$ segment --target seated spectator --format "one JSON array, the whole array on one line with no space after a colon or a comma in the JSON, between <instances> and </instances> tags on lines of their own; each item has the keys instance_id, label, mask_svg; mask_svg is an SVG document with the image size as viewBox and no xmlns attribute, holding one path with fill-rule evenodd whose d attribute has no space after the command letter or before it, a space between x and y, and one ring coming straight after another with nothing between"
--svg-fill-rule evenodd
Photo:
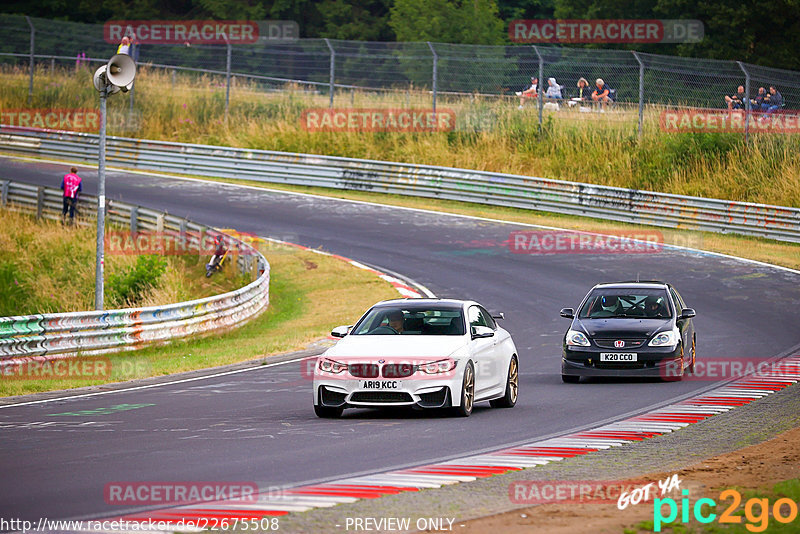
<instances>
[{"instance_id":1,"label":"seated spectator","mask_svg":"<svg viewBox=\"0 0 800 534\"><path fill-rule=\"evenodd\" d=\"M767 94L764 87L759 87L757 95L755 99L750 99L751 105L751 109L754 111L761 111L764 103L765 98Z\"/></svg>"},{"instance_id":2,"label":"seated spectator","mask_svg":"<svg viewBox=\"0 0 800 534\"><path fill-rule=\"evenodd\" d=\"M576 84L577 88L576 96L570 99L568 104L571 108L581 102L587 102L590 98L590 91L588 82L585 78L581 77Z\"/></svg>"},{"instance_id":3,"label":"seated spectator","mask_svg":"<svg viewBox=\"0 0 800 534\"><path fill-rule=\"evenodd\" d=\"M611 89L607 86L602 78L597 78L596 82L596 86L594 90L591 95L592 100L597 103L601 106L601 113L607 104L612 101L611 94Z\"/></svg>"},{"instance_id":4,"label":"seated spectator","mask_svg":"<svg viewBox=\"0 0 800 534\"><path fill-rule=\"evenodd\" d=\"M562 99L562 92L561 94L562 86L556 83L556 79L551 76L548 80L548 88L545 94L546 97L552 99Z\"/></svg>"},{"instance_id":5,"label":"seated spectator","mask_svg":"<svg viewBox=\"0 0 800 534\"><path fill-rule=\"evenodd\" d=\"M520 96L520 100L519 109L523 109L525 98L538 98L538 92L537 94L538 86L538 78L534 77L531 77L531 84L529 88L523 91L514 93L518 96Z\"/></svg>"},{"instance_id":6,"label":"seated spectator","mask_svg":"<svg viewBox=\"0 0 800 534\"><path fill-rule=\"evenodd\" d=\"M769 86L769 93L766 95L762 104L762 111L765 111L767 113L771 113L780 109L783 105L783 99L781 93L776 90L775 86Z\"/></svg>"},{"instance_id":7,"label":"seated spectator","mask_svg":"<svg viewBox=\"0 0 800 534\"><path fill-rule=\"evenodd\" d=\"M731 96L725 95L724 98L725 101L729 110L739 109L743 109L745 106L746 97L744 87L740 85L737 90L737 93Z\"/></svg>"}]
</instances>

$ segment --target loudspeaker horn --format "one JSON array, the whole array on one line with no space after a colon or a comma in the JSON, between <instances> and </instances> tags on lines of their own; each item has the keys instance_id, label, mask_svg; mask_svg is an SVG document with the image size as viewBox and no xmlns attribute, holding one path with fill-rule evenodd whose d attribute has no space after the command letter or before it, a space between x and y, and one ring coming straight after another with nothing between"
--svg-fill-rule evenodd
<instances>
[{"instance_id":1,"label":"loudspeaker horn","mask_svg":"<svg viewBox=\"0 0 800 534\"><path fill-rule=\"evenodd\" d=\"M109 61L107 65L106 76L107 80L113 85L123 88L128 87L134 80L136 72L136 65L132 58L126 54L115 54Z\"/></svg>"}]
</instances>

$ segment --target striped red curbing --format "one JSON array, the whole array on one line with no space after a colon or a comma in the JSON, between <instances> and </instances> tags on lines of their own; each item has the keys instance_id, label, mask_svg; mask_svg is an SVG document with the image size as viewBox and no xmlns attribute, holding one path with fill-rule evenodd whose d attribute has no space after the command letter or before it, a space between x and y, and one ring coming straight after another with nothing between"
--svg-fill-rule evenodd
<instances>
[{"instance_id":1,"label":"striped red curbing","mask_svg":"<svg viewBox=\"0 0 800 534\"><path fill-rule=\"evenodd\" d=\"M503 450L385 473L347 478L324 484L297 487L278 493L262 493L255 502L238 503L216 502L128 515L121 519L144 521L151 519L162 519L176 522L181 518L258 518L266 516L278 516L351 502L361 499L371 499L475 480L588 454L598 454L603 450L636 442L672 432L784 389L800 380L800 356L793 356L782 361L788 370L784 373L757 377L746 377L697 396L650 412L598 427Z\"/></svg>"}]
</instances>

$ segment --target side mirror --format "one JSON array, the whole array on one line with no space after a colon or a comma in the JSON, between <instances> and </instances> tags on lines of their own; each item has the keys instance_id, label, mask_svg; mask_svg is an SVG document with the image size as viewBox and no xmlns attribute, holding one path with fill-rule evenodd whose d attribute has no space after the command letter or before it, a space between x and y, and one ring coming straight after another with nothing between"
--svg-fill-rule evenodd
<instances>
[{"instance_id":1,"label":"side mirror","mask_svg":"<svg viewBox=\"0 0 800 534\"><path fill-rule=\"evenodd\" d=\"M683 310L682 308L680 315L679 314L679 319L685 319L692 318L696 316L696 313L694 309L690 308L684 308Z\"/></svg>"},{"instance_id":2,"label":"side mirror","mask_svg":"<svg viewBox=\"0 0 800 534\"><path fill-rule=\"evenodd\" d=\"M495 319L505 319L504 313L502 312L496 312L491 314L491 317Z\"/></svg>"},{"instance_id":3,"label":"side mirror","mask_svg":"<svg viewBox=\"0 0 800 534\"><path fill-rule=\"evenodd\" d=\"M491 328L484 326L475 326L471 327L471 335L472 339L493 337L495 333Z\"/></svg>"},{"instance_id":4,"label":"side mirror","mask_svg":"<svg viewBox=\"0 0 800 534\"><path fill-rule=\"evenodd\" d=\"M344 326L339 326L335 328L331 331L331 337L341 338L345 337L349 332L353 325L342 325Z\"/></svg>"},{"instance_id":5,"label":"side mirror","mask_svg":"<svg viewBox=\"0 0 800 534\"><path fill-rule=\"evenodd\" d=\"M574 319L574 309L570 308L562 308L560 312L560 316L564 318L570 319Z\"/></svg>"}]
</instances>

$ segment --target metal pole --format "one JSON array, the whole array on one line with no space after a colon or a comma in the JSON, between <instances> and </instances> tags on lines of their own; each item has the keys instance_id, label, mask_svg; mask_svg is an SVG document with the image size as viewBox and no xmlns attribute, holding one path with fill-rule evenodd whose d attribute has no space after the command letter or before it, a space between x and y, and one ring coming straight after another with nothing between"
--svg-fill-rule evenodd
<instances>
[{"instance_id":1,"label":"metal pole","mask_svg":"<svg viewBox=\"0 0 800 534\"><path fill-rule=\"evenodd\" d=\"M435 117L436 111L437 94L438 86L438 55L435 50L432 43L429 40L427 43L433 55L432 83L432 103L433 113Z\"/></svg>"},{"instance_id":2,"label":"metal pole","mask_svg":"<svg viewBox=\"0 0 800 534\"><path fill-rule=\"evenodd\" d=\"M227 49L226 70L226 91L225 112L225 116L227 120L229 109L230 86L231 84L231 57L232 47L226 36L225 37Z\"/></svg>"},{"instance_id":3,"label":"metal pole","mask_svg":"<svg viewBox=\"0 0 800 534\"><path fill-rule=\"evenodd\" d=\"M333 109L334 103L335 79L335 50L332 46L328 38L325 38L324 40L330 52L329 82L329 107Z\"/></svg>"},{"instance_id":4,"label":"metal pole","mask_svg":"<svg viewBox=\"0 0 800 534\"><path fill-rule=\"evenodd\" d=\"M131 83L131 88L129 92L129 106L128 123L128 127L130 127L132 120L134 108L134 99L135 85L135 81ZM138 57L136 53L135 47L136 45L132 43L130 46L130 57L138 63Z\"/></svg>"},{"instance_id":5,"label":"metal pole","mask_svg":"<svg viewBox=\"0 0 800 534\"><path fill-rule=\"evenodd\" d=\"M746 113L745 130L745 140L747 146L749 143L749 127L751 115L751 104L749 96L750 94L750 77L749 73L741 61L737 61L738 65L745 75L746 79L745 90L746 99L745 106Z\"/></svg>"},{"instance_id":6,"label":"metal pole","mask_svg":"<svg viewBox=\"0 0 800 534\"><path fill-rule=\"evenodd\" d=\"M98 180L98 195L97 227L96 260L95 301L95 310L104 310L104 237L105 211L105 163L106 141L106 102L108 94L108 89L106 86L100 93L100 113L101 117L99 137Z\"/></svg>"},{"instance_id":7,"label":"metal pole","mask_svg":"<svg viewBox=\"0 0 800 534\"><path fill-rule=\"evenodd\" d=\"M543 122L543 93L542 89L543 69L543 58L539 52L538 47L534 45L533 47L536 54L538 58L538 63L539 69L537 86L538 116L539 130L541 133Z\"/></svg>"},{"instance_id":8,"label":"metal pole","mask_svg":"<svg viewBox=\"0 0 800 534\"><path fill-rule=\"evenodd\" d=\"M25 16L26 19L30 27L30 44L29 67L29 84L28 105L31 104L33 95L34 79L34 71L35 65L34 61L35 43L35 28L29 16Z\"/></svg>"},{"instance_id":9,"label":"metal pole","mask_svg":"<svg viewBox=\"0 0 800 534\"><path fill-rule=\"evenodd\" d=\"M633 54L639 65L639 107L638 130L638 138L641 139L643 131L643 120L644 98L644 64L636 51L632 51Z\"/></svg>"}]
</instances>

